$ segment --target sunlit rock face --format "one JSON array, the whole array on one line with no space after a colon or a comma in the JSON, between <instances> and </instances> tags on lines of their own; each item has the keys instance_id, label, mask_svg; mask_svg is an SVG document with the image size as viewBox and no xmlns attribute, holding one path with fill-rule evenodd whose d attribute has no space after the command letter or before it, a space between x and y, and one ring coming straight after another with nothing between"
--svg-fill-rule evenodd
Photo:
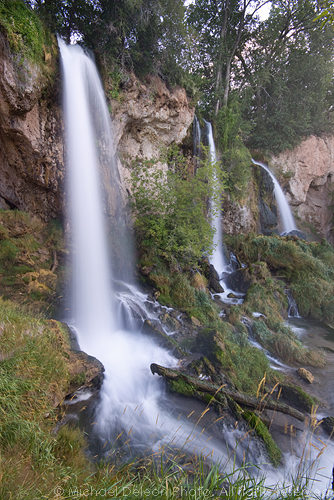
<instances>
[{"instance_id":1,"label":"sunlit rock face","mask_svg":"<svg viewBox=\"0 0 334 500\"><path fill-rule=\"evenodd\" d=\"M62 198L63 160L63 144L61 136L62 123L55 86L56 73L49 67L49 77L45 77L45 72L37 65L17 57L11 53L4 35L0 34L0 201L3 206L15 207L35 214L45 219L55 216L61 212Z\"/></svg>"},{"instance_id":2,"label":"sunlit rock face","mask_svg":"<svg viewBox=\"0 0 334 500\"><path fill-rule=\"evenodd\" d=\"M160 78L152 76L147 78L144 84L133 75L129 75L127 82L123 85L119 99L110 101L113 120L115 143L122 162L119 166L123 187L130 189L129 176L129 171L132 161L138 159L149 159L160 160L165 149L173 143L180 144L186 136L189 128L194 118L194 108L190 106L185 90L179 87L169 90ZM159 167L166 167L163 162L159 162ZM107 95L108 95L108 82L105 83Z\"/></svg>"},{"instance_id":3,"label":"sunlit rock face","mask_svg":"<svg viewBox=\"0 0 334 500\"><path fill-rule=\"evenodd\" d=\"M278 174L281 171L280 181L288 186L288 192L289 202L296 207L295 212L300 218L304 222L311 224L318 233L332 242L334 241L334 230L332 209L334 188L334 136L326 136L322 137L310 136L292 150L288 150L281 153L276 157L272 157L270 164Z\"/></svg>"}]
</instances>

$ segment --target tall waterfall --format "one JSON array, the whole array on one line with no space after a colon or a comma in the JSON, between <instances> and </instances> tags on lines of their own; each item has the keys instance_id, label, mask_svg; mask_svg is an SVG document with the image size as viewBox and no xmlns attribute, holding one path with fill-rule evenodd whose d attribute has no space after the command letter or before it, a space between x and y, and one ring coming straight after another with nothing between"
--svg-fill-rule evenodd
<instances>
[{"instance_id":1,"label":"tall waterfall","mask_svg":"<svg viewBox=\"0 0 334 500\"><path fill-rule=\"evenodd\" d=\"M274 175L270 170L267 165L261 162L256 161L252 159L253 163L263 168L270 176L273 182L274 186L274 193L280 217L282 228L282 233L288 233L292 231L297 229L291 210L284 193L279 183Z\"/></svg>"},{"instance_id":2,"label":"tall waterfall","mask_svg":"<svg viewBox=\"0 0 334 500\"><path fill-rule=\"evenodd\" d=\"M67 46L63 41L59 40L63 68L64 84L64 111L67 175L69 217L72 237L72 309L76 327L80 333L80 347L88 352L92 352L105 333L116 329L112 283L112 275L108 255L105 222L103 212L101 182L99 171L99 152L97 146L98 137L94 128L93 113L104 121L104 128L109 127L108 119L105 118L106 108L103 90L93 62L79 46ZM105 130L105 135L110 136L110 130Z\"/></svg>"},{"instance_id":3,"label":"tall waterfall","mask_svg":"<svg viewBox=\"0 0 334 500\"><path fill-rule=\"evenodd\" d=\"M137 431L152 427L159 412L158 401L161 394L161 382L149 372L153 360L168 365L173 357L138 332L123 330L122 316L117 314L119 307L119 292L114 284L110 262L110 250L107 244L103 201L104 197L101 187L102 156L111 156L112 131L103 89L94 63L79 46L67 46L61 39L59 43L61 55L64 83L64 115L65 129L68 211L72 242L72 325L76 332L80 348L99 359L105 367L105 374L100 405L97 411L97 427L107 437L120 422L128 431L134 418L133 412L141 413ZM127 284L127 290L132 290L133 302L143 300L137 292ZM99 118L99 128L95 126ZM127 406L127 414L122 415Z\"/></svg>"},{"instance_id":4,"label":"tall waterfall","mask_svg":"<svg viewBox=\"0 0 334 500\"><path fill-rule=\"evenodd\" d=\"M221 278L224 271L228 265L225 259L223 248L223 236L222 225L221 204L219 200L217 209L211 211L211 223L214 230L214 240L213 238L214 249L212 254L210 258L210 262L215 268L218 273L219 277ZM215 146L212 129L212 126L210 122L205 121L206 130L209 147L210 157L211 162L215 164L217 160ZM217 174L214 169L214 181L216 184L217 178Z\"/></svg>"}]
</instances>

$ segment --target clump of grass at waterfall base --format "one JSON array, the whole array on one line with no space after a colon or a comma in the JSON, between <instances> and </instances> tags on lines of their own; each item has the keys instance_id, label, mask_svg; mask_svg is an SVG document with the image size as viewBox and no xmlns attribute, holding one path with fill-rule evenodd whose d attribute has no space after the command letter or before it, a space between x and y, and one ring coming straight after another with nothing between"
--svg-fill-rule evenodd
<instances>
[{"instance_id":1,"label":"clump of grass at waterfall base","mask_svg":"<svg viewBox=\"0 0 334 500\"><path fill-rule=\"evenodd\" d=\"M2 0L0 3L0 26L7 36L10 46L14 53L22 56L46 69L49 63L48 56L55 53L56 49L56 42L37 15L30 9L26 5L23 0Z\"/></svg>"},{"instance_id":2,"label":"clump of grass at waterfall base","mask_svg":"<svg viewBox=\"0 0 334 500\"><path fill-rule=\"evenodd\" d=\"M0 366L0 420L1 474L0 497L20 499L53 498L49 493L60 478L68 477L69 482L74 475L69 465L74 469L86 461L83 456L83 439L80 432L64 428L57 435L52 432L55 426L58 413L55 408L73 388L75 380L80 370L84 373L85 367L77 364L70 352L67 331L56 321L36 318L25 312L23 307L0 298L0 331L1 335Z\"/></svg>"},{"instance_id":3,"label":"clump of grass at waterfall base","mask_svg":"<svg viewBox=\"0 0 334 500\"><path fill-rule=\"evenodd\" d=\"M0 210L0 293L5 298L9 298L20 304L24 304L32 311L38 312L42 311L50 315L58 299L57 289L64 278L64 267L62 263L64 255L64 244L63 231L60 223L56 219L47 224L37 218L26 213L15 210Z\"/></svg>"}]
</instances>

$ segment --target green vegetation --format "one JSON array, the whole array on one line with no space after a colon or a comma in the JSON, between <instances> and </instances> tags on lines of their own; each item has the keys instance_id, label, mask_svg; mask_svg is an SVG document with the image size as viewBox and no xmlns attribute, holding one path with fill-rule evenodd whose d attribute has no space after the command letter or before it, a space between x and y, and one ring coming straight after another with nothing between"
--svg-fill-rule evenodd
<instances>
[{"instance_id":1,"label":"green vegetation","mask_svg":"<svg viewBox=\"0 0 334 500\"><path fill-rule=\"evenodd\" d=\"M0 3L0 26L5 32L8 38L11 47L14 52L20 54L36 63L40 64L44 63L46 52L51 52L52 40L51 33L47 30L37 14L29 9L22 0L2 0Z\"/></svg>"},{"instance_id":2,"label":"green vegetation","mask_svg":"<svg viewBox=\"0 0 334 500\"><path fill-rule=\"evenodd\" d=\"M42 311L50 313L56 304L57 298L57 291L64 276L64 271L60 262L63 254L63 231L61 225L56 221L52 221L47 225L38 219L24 212L0 210L0 292L4 298L10 298L21 304L25 304L32 311L38 312ZM54 273L57 268L58 274Z\"/></svg>"},{"instance_id":3,"label":"green vegetation","mask_svg":"<svg viewBox=\"0 0 334 500\"><path fill-rule=\"evenodd\" d=\"M194 264L201 258L204 249L209 252L212 247L213 231L207 216L207 203L210 198L217 201L223 185L223 177L214 181L213 174L214 165L207 160L197 171L195 175L190 174L187 160L176 147L171 147L161 159L168 163L168 170L154 161L135 162L132 168L132 198L138 244L141 253L161 258L177 269L178 266L190 266ZM145 257L145 266L150 265L148 261L149 257Z\"/></svg>"},{"instance_id":4,"label":"green vegetation","mask_svg":"<svg viewBox=\"0 0 334 500\"><path fill-rule=\"evenodd\" d=\"M251 180L252 171L251 166L251 157L250 153L243 143L243 138L245 138L245 130L247 127L243 120L239 103L235 99L226 106L219 110L216 119L216 126L217 146L222 153L221 160L224 170L228 172L227 189L232 199L240 201L244 200Z\"/></svg>"},{"instance_id":5,"label":"green vegetation","mask_svg":"<svg viewBox=\"0 0 334 500\"><path fill-rule=\"evenodd\" d=\"M324 321L330 325L334 325L334 250L327 242L323 241L319 243L310 243L291 237L283 237L273 236L267 237L260 235L241 235L229 238L229 243L242 261L248 264L251 270L257 267L265 270L269 269L277 278L282 279L288 284L297 303L300 314ZM284 284L276 281L276 286L270 277L262 277L254 286L257 295L264 298L253 298L254 289L250 289L250 297L246 298L249 307L265 308L265 296L268 286L272 288L270 301L275 300L282 305L282 293ZM266 315L271 313L269 309L260 311ZM276 294L272 287L276 287Z\"/></svg>"},{"instance_id":6,"label":"green vegetation","mask_svg":"<svg viewBox=\"0 0 334 500\"><path fill-rule=\"evenodd\" d=\"M69 344L66 331L59 323L30 316L11 302L0 299L1 336L0 367L0 435L2 480L0 488L0 498L32 499L37 498L52 498L49 493L60 478L74 475L60 458L66 455L66 460L74 466L83 460L82 441L81 433L74 430L70 432L63 430L57 435L52 432L57 420L58 411L56 407L70 391L73 377L82 374L85 380L84 367L76 365L69 351ZM67 448L64 452L65 439Z\"/></svg>"}]
</instances>

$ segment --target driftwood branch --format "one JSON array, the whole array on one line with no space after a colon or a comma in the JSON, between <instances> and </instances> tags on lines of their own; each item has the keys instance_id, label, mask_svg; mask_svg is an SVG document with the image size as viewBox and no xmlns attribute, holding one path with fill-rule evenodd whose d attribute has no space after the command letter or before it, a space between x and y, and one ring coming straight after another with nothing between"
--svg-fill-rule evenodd
<instances>
[{"instance_id":1,"label":"driftwood branch","mask_svg":"<svg viewBox=\"0 0 334 500\"><path fill-rule=\"evenodd\" d=\"M227 388L223 386L219 387L218 385L192 377L175 369L166 368L157 364L151 364L151 370L153 374L157 374L168 380L182 380L193 387L196 390L215 396L220 393L232 399L241 406L255 409L261 411L265 409L280 412L288 415L301 421L305 421L305 415L296 409L284 403L279 402L272 399L266 398L261 399L256 397L247 395Z\"/></svg>"}]
</instances>

